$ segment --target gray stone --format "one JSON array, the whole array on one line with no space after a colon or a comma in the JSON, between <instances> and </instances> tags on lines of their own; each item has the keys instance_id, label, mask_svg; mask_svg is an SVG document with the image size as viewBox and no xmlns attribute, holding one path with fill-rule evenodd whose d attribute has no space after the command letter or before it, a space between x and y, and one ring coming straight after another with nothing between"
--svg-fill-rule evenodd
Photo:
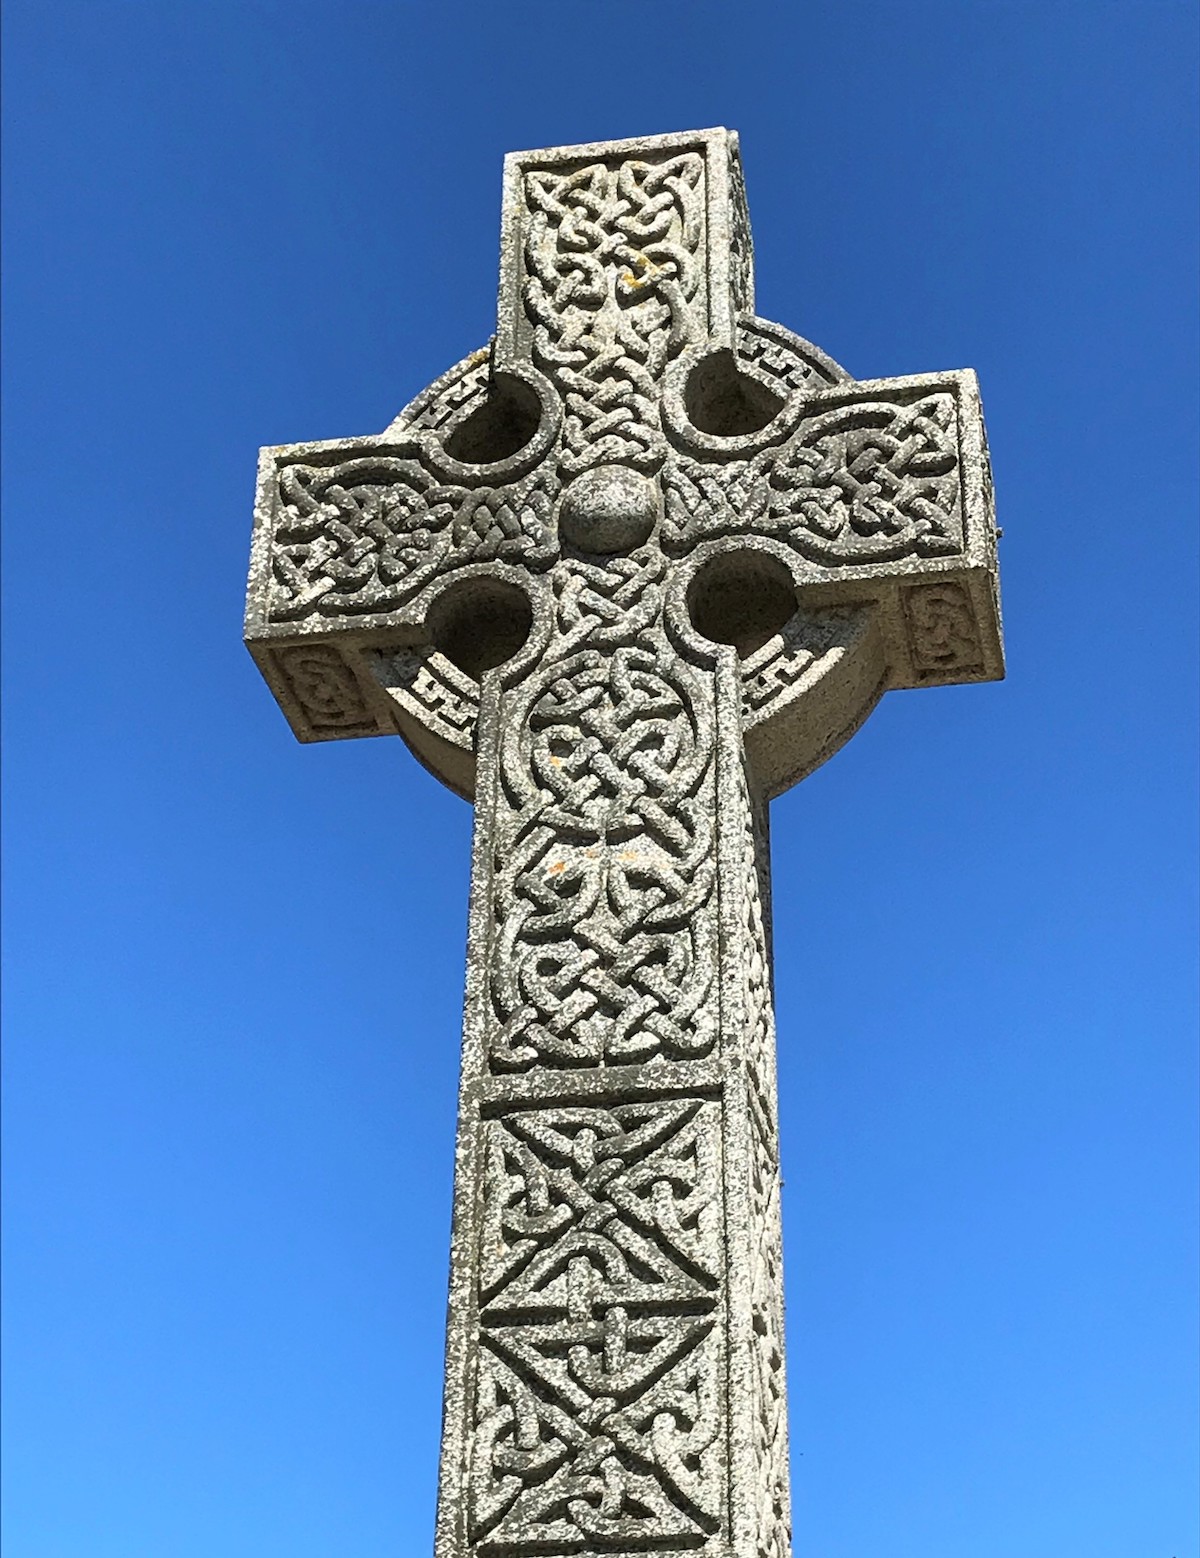
<instances>
[{"instance_id":1,"label":"gray stone","mask_svg":"<svg viewBox=\"0 0 1200 1558\"><path fill-rule=\"evenodd\" d=\"M992 498L978 388L967 370L857 382L815 346L753 314L752 255L736 135L718 130L514 154L506 159L497 337L426 389L381 436L263 450L246 623L247 643L299 739L400 733L423 763L476 806L436 1555L440 1558L660 1554L785 1558L790 1544L766 802L832 755L888 689L991 680L1003 675Z\"/></svg>"}]
</instances>

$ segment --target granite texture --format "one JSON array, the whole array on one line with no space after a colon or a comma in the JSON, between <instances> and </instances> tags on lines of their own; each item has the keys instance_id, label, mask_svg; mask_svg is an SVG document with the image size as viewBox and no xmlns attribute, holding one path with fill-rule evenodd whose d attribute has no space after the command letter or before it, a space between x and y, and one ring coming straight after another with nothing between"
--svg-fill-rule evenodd
<instances>
[{"instance_id":1,"label":"granite texture","mask_svg":"<svg viewBox=\"0 0 1200 1558\"><path fill-rule=\"evenodd\" d=\"M753 314L752 252L736 134L715 130L514 154L506 158L497 333L490 346L451 368L379 436L263 450L246 622L247 644L301 741L398 732L422 762L476 807L436 1558L697 1554L704 1558L786 1558L790 1547L766 802L835 752L888 689L991 680L1003 675L991 487L978 389L969 370L857 382L815 346Z\"/></svg>"}]
</instances>

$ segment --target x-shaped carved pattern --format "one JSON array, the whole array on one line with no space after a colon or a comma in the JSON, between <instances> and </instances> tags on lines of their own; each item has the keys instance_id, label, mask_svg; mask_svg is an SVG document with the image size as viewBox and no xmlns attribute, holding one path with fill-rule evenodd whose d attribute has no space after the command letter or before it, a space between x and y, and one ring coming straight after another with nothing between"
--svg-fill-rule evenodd
<instances>
[{"instance_id":1,"label":"x-shaped carved pattern","mask_svg":"<svg viewBox=\"0 0 1200 1558\"><path fill-rule=\"evenodd\" d=\"M569 1551L586 1539L601 1550L694 1547L719 1527L721 1496L719 1285L722 1256L720 1229L719 1105L691 1098L605 1108L562 1108L513 1113L488 1124L479 1271L483 1323L472 1462L471 1521L480 1552Z\"/></svg>"}]
</instances>

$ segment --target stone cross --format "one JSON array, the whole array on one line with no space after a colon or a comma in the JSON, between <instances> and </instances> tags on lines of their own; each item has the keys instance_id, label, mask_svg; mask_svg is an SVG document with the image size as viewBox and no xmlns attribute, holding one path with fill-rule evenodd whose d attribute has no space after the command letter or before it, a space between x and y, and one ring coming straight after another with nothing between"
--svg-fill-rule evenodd
<instances>
[{"instance_id":1,"label":"stone cross","mask_svg":"<svg viewBox=\"0 0 1200 1558\"><path fill-rule=\"evenodd\" d=\"M787 1558L790 1540L766 803L833 754L889 689L992 680L1002 676L992 495L976 378L967 370L858 382L814 346L753 313L752 252L736 135L721 129L511 154L505 172L497 336L419 395L381 436L269 448L262 451L246 630L248 647L302 741L399 733L423 764L476 805L436 1558L686 1554L709 1558Z\"/></svg>"}]
</instances>

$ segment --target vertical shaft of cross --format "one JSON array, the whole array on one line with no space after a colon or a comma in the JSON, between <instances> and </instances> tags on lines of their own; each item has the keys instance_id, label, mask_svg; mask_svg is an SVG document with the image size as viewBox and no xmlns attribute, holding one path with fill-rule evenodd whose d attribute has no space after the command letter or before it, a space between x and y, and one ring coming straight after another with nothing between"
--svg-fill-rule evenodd
<instances>
[{"instance_id":1,"label":"vertical shaft of cross","mask_svg":"<svg viewBox=\"0 0 1200 1558\"><path fill-rule=\"evenodd\" d=\"M693 665L670 644L661 624L663 560L650 551L601 564L576 562L556 591L554 634L536 671L506 686L501 673L485 696L481 742L453 1247L447 1389L438 1531L438 1558L526 1552L708 1551L781 1555L789 1552L773 1028L767 939L765 807L746 768L740 725L740 675L731 649Z\"/></svg>"}]
</instances>

